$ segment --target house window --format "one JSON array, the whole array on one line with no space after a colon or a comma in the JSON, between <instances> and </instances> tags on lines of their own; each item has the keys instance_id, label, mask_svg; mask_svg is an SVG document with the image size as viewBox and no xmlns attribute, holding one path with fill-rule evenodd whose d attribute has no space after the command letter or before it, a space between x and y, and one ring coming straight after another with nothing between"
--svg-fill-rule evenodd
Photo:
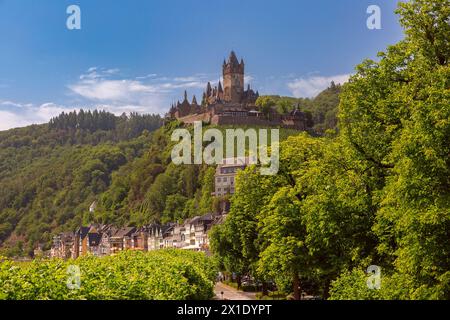
<instances>
[{"instance_id":1,"label":"house window","mask_svg":"<svg viewBox=\"0 0 450 320\"><path fill-rule=\"evenodd\" d=\"M217 178L217 183L221 183L221 178Z\"/></svg>"},{"instance_id":2,"label":"house window","mask_svg":"<svg viewBox=\"0 0 450 320\"><path fill-rule=\"evenodd\" d=\"M225 182L229 181L228 180L226 177L222 180Z\"/></svg>"}]
</instances>

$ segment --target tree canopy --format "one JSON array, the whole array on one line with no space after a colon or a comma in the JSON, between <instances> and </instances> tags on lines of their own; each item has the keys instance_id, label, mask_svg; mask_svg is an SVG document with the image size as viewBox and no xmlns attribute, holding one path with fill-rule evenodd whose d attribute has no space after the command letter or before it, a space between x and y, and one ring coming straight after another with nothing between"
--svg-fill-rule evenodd
<instances>
[{"instance_id":1,"label":"tree canopy","mask_svg":"<svg viewBox=\"0 0 450 320\"><path fill-rule=\"evenodd\" d=\"M339 134L320 138L311 138L305 134L287 139L281 145L280 174L257 181L250 168L239 175L237 188L245 190L232 198L230 215L217 233L236 234L233 255L251 265L258 265L257 272L275 280L283 288L298 298L300 289L334 299L450 299L450 104L450 4L448 0L413 0L400 3L397 12L405 32L405 39L378 54L378 60L367 60L357 66L356 72L341 89L338 116ZM372 265L381 268L381 289L372 291L367 285L367 268ZM234 223L246 211L246 222ZM252 197L260 199L257 206L251 202ZM266 186L276 186L274 191Z\"/></svg>"}]
</instances>

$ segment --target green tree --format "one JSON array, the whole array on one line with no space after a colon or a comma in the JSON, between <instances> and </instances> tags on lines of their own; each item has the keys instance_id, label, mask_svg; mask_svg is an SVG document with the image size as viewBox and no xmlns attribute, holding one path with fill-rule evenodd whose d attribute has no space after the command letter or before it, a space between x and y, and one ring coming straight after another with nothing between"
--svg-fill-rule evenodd
<instances>
[{"instance_id":1,"label":"green tree","mask_svg":"<svg viewBox=\"0 0 450 320\"><path fill-rule=\"evenodd\" d=\"M367 60L357 68L357 72L345 86L341 96L340 123L344 139L357 151L360 156L371 164L372 170L382 183L373 191L375 201L380 205L374 227L380 242L377 250L385 257L387 272L413 280L406 282L409 287L407 298L450 298L450 244L449 240L450 212L449 182L450 126L450 73L448 64L450 56L450 8L449 1L415 0L401 3L397 12L406 35L404 40L381 53L379 62Z\"/></svg>"},{"instance_id":2,"label":"green tree","mask_svg":"<svg viewBox=\"0 0 450 320\"><path fill-rule=\"evenodd\" d=\"M272 109L276 104L275 102L271 97L267 96L262 96L257 99L256 104L259 108L261 112L265 115L265 117L269 119L270 115L271 111L272 113Z\"/></svg>"},{"instance_id":3,"label":"green tree","mask_svg":"<svg viewBox=\"0 0 450 320\"><path fill-rule=\"evenodd\" d=\"M276 278L281 274L292 277L291 282L293 286L294 299L298 301L301 297L300 278L300 273L307 272L312 269L310 263L308 251L305 244L306 230L304 226L300 212L300 202L295 194L295 189L287 187L283 187L276 192L273 196L270 203L264 208L260 218L261 232L268 240L269 245L260 253L259 269L260 273L265 274L272 278Z\"/></svg>"}]
</instances>

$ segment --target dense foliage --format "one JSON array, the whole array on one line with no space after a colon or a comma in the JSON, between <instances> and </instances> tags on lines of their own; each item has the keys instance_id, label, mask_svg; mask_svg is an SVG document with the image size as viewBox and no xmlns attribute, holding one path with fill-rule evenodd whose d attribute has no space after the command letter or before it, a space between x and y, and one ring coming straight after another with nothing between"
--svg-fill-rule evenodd
<instances>
[{"instance_id":1,"label":"dense foliage","mask_svg":"<svg viewBox=\"0 0 450 320\"><path fill-rule=\"evenodd\" d=\"M0 266L0 299L17 300L153 300L202 300L212 298L215 278L217 273L213 261L202 253L172 250L161 250L147 253L132 251L122 252L114 256L100 258L92 257L81 257L75 260L64 261L57 259L46 261L36 260L27 265L19 266L9 260L1 259ZM80 272L78 283L76 271L69 266L77 266Z\"/></svg>"},{"instance_id":2,"label":"dense foliage","mask_svg":"<svg viewBox=\"0 0 450 320\"><path fill-rule=\"evenodd\" d=\"M151 143L150 132L162 126L162 119L158 116L130 114L119 117L103 112L81 112L62 115L52 120L49 125L35 125L23 128L0 132L0 246L10 247L9 255L22 255L30 253L38 242L49 245L52 232L64 229L73 229L82 222L89 207L99 194L107 190L111 182L113 172L122 166L145 153ZM96 120L90 123L88 128L84 121L91 118ZM107 127L106 123L112 122L115 126ZM81 123L74 127L69 122Z\"/></svg>"},{"instance_id":3,"label":"dense foliage","mask_svg":"<svg viewBox=\"0 0 450 320\"><path fill-rule=\"evenodd\" d=\"M399 4L400 21L405 29L406 38L379 55L379 61L367 60L357 67L356 73L341 90L339 112L339 135L313 139L305 134L287 139L281 145L280 174L272 177L260 177L253 168L247 168L237 179L237 193L231 200L231 212L225 223L212 231L212 246L224 269L241 274L249 272L262 280L274 279L280 287L298 298L301 290L333 299L450 299L450 65L450 4L448 0L415 0ZM366 270L371 264L381 268L381 289L375 290L368 288Z\"/></svg>"},{"instance_id":4,"label":"dense foliage","mask_svg":"<svg viewBox=\"0 0 450 320\"><path fill-rule=\"evenodd\" d=\"M339 98L342 89L341 85L331 82L330 86L313 98L297 98L277 96L261 96L257 102L261 107L263 111L267 111L267 108L273 107L280 113L286 113L298 109L306 114L308 127L312 127L314 133L324 134L328 130L338 130L338 120L337 116L338 112Z\"/></svg>"},{"instance_id":5,"label":"dense foliage","mask_svg":"<svg viewBox=\"0 0 450 320\"><path fill-rule=\"evenodd\" d=\"M112 222L116 224L131 223L137 225L143 225L152 222L166 222L181 221L190 217L219 211L219 202L224 199L213 198L211 194L214 190L214 181L215 167L204 165L183 165L179 166L172 163L171 158L171 152L175 142L171 142L171 133L181 125L174 121L167 124L152 135L152 140L148 152L122 167L113 174L110 188L101 195L98 210L93 218L100 222ZM294 130L280 129L280 140L284 140L290 136L299 133ZM225 135L225 131L232 127L216 127ZM210 127L204 126L202 129L206 130ZM224 148L224 155L226 148L226 142ZM254 128L257 132L260 128Z\"/></svg>"}]
</instances>

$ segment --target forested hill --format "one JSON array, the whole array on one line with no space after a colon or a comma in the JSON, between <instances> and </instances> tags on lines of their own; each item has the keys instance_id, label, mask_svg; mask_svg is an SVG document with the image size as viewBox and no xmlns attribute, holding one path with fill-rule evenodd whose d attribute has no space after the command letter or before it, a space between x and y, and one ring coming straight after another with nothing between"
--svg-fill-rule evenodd
<instances>
[{"instance_id":1,"label":"forested hill","mask_svg":"<svg viewBox=\"0 0 450 320\"><path fill-rule=\"evenodd\" d=\"M143 154L150 144L149 134L163 125L160 115L145 115L131 114L118 117L106 112L89 112L81 111L61 115L51 120L49 124L36 125L0 132L0 246L9 248L8 252L15 255L28 254L39 241L48 245L53 231L72 227L79 224L83 214L96 197L107 189L111 182L112 172Z\"/></svg>"},{"instance_id":2,"label":"forested hill","mask_svg":"<svg viewBox=\"0 0 450 320\"><path fill-rule=\"evenodd\" d=\"M117 225L142 225L153 221L166 222L180 220L200 214L218 210L220 200L211 198L215 168L206 166L174 166L170 160L171 144L170 139L172 130L180 124L175 121L162 126L163 121L160 116L131 114L118 117L106 112L80 110L76 113L64 113L43 125L37 125L0 132L0 247L4 255L30 255L38 243L43 244L45 248L49 248L53 234L62 231L73 230L82 223L113 223ZM325 124L326 114L329 110L336 110L338 102L338 88L329 88L322 93L326 98L326 107L312 113L312 117L318 121L314 124L316 129L336 128L336 121ZM291 98L271 97L277 107L286 103L287 98L291 109L301 101L300 108L304 111L313 110L317 100L302 100ZM299 132L292 130L281 130L281 140ZM94 214L90 214L88 208L95 200L98 204Z\"/></svg>"}]
</instances>

